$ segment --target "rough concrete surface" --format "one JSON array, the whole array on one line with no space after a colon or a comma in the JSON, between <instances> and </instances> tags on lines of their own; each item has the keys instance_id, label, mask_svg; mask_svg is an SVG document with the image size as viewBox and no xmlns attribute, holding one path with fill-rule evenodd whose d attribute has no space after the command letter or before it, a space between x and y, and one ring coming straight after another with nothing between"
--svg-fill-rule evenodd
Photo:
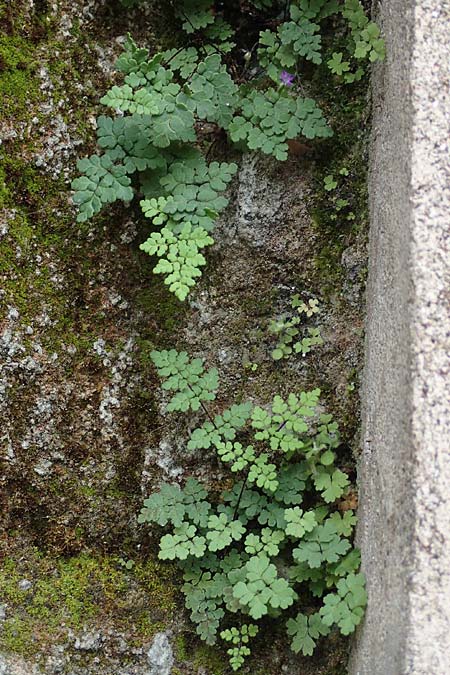
<instances>
[{"instance_id":1,"label":"rough concrete surface","mask_svg":"<svg viewBox=\"0 0 450 675\"><path fill-rule=\"evenodd\" d=\"M375 73L373 145L370 188L372 221L370 243L365 380L363 399L363 450L359 476L361 491L359 536L368 583L369 603L366 619L357 639L350 669L351 675L447 675L450 671L450 393L449 364L450 342L450 260L449 256L450 190L449 134L450 130L450 3L446 0L393 0L383 4L380 15L387 42L387 62Z\"/></svg>"}]
</instances>

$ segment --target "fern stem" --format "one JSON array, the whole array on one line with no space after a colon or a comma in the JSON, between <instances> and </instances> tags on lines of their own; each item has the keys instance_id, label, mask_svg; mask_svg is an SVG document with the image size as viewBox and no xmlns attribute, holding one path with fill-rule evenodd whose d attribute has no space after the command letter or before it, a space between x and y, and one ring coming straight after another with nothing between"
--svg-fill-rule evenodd
<instances>
[{"instance_id":1,"label":"fern stem","mask_svg":"<svg viewBox=\"0 0 450 675\"><path fill-rule=\"evenodd\" d=\"M237 513L243 493L246 486L249 473L249 469L248 469L242 485L236 505L234 510L233 517L233 521L236 517Z\"/></svg>"},{"instance_id":2,"label":"fern stem","mask_svg":"<svg viewBox=\"0 0 450 675\"><path fill-rule=\"evenodd\" d=\"M200 400L200 405L207 416L209 420L213 425L217 431L217 427L215 423L214 419L205 405L203 401ZM194 393L192 386L188 383L188 388Z\"/></svg>"}]
</instances>

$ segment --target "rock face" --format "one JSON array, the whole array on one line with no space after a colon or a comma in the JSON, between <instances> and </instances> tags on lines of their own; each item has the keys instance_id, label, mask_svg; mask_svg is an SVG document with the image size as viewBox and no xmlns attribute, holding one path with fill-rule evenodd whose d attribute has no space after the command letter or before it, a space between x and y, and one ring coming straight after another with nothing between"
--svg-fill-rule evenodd
<instances>
[{"instance_id":1,"label":"rock face","mask_svg":"<svg viewBox=\"0 0 450 675\"><path fill-rule=\"evenodd\" d=\"M355 647L351 675L418 674L446 675L449 671L450 637L450 372L450 228L449 110L450 16L448 4L435 0L395 1L382 4L381 17L387 40L387 63L377 70L374 81L375 107L371 181L371 231L365 378L363 397L364 436L360 473L361 498L359 537L369 593L368 613Z\"/></svg>"},{"instance_id":2,"label":"rock face","mask_svg":"<svg viewBox=\"0 0 450 675\"><path fill-rule=\"evenodd\" d=\"M166 633L157 633L154 638L151 646L148 652L148 658L150 669L147 675L171 675L172 670L174 663L174 658L172 648L168 637Z\"/></svg>"},{"instance_id":3,"label":"rock face","mask_svg":"<svg viewBox=\"0 0 450 675\"><path fill-rule=\"evenodd\" d=\"M0 675L39 675L39 671L37 667L28 663L22 659L13 657L9 658L4 657L0 654Z\"/></svg>"},{"instance_id":4,"label":"rock face","mask_svg":"<svg viewBox=\"0 0 450 675\"><path fill-rule=\"evenodd\" d=\"M225 670L226 654L208 649L198 640L184 610L179 577L157 559L157 535L136 524L142 499L163 480L177 481L188 475L211 479L211 468L204 455L188 456L184 446L193 418L162 415L162 393L147 355L152 348L182 348L216 366L221 374L219 409L242 397L265 403L276 394L322 386L327 409L341 422L345 459L352 471L351 453L358 424L357 373L361 355L363 270L365 265L365 229L313 220L311 213L326 165L294 156L284 163L251 155L245 157L229 194L230 204L217 229L204 275L187 304L178 303L152 271L152 261L137 249L148 231L133 209L118 204L90 222L79 226L70 198L70 179L76 174L76 157L93 152L98 100L114 77L112 65L128 30L147 46L161 42L152 34L168 17L149 3L136 15L109 1L62 0L57 2L18 0L0 19L2 32L0 86L10 86L2 100L9 114L3 123L0 168L5 174L5 191L0 189L1 357L0 400L1 427L0 516L0 675L170 675L216 675ZM268 322L286 312L293 292L320 299L323 348L274 366ZM343 671L348 646L332 637L313 660L287 652L285 639L277 636L259 652L251 666L253 673L327 674ZM322 147L337 167L347 165L360 174L360 119L351 116L345 129L356 129L351 145L336 156L333 142ZM219 148L218 158L239 159L229 148Z\"/></svg>"}]
</instances>

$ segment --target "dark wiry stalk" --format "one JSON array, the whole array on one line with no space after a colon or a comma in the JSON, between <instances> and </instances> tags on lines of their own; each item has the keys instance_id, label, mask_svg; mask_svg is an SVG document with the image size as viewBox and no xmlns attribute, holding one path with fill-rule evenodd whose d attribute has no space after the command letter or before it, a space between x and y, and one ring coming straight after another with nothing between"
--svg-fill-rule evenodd
<instances>
[{"instance_id":1,"label":"dark wiry stalk","mask_svg":"<svg viewBox=\"0 0 450 675\"><path fill-rule=\"evenodd\" d=\"M199 400L200 405L210 421L213 425L216 430L218 430L218 429L216 425L214 419L205 405L204 402L200 400L200 402ZM194 390L190 384L188 382L188 388L189 388L191 392L195 394Z\"/></svg>"},{"instance_id":2,"label":"dark wiry stalk","mask_svg":"<svg viewBox=\"0 0 450 675\"><path fill-rule=\"evenodd\" d=\"M234 511L233 516L233 520L235 520L240 503L243 493L245 489L249 473L248 469L247 472L242 484L242 485L238 498Z\"/></svg>"}]
</instances>

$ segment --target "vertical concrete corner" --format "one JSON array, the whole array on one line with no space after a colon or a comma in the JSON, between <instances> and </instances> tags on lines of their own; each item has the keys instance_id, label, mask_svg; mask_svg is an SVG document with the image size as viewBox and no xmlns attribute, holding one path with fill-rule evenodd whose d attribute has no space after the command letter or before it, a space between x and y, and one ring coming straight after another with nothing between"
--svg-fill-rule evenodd
<instances>
[{"instance_id":1,"label":"vertical concrete corner","mask_svg":"<svg viewBox=\"0 0 450 675\"><path fill-rule=\"evenodd\" d=\"M359 539L370 600L365 620L356 638L349 673L353 675L449 675L450 664L450 0L385 0L378 14L387 42L387 60L374 74L374 122L370 187L371 215L365 377L363 396L363 444L359 475L360 490Z\"/></svg>"}]
</instances>

